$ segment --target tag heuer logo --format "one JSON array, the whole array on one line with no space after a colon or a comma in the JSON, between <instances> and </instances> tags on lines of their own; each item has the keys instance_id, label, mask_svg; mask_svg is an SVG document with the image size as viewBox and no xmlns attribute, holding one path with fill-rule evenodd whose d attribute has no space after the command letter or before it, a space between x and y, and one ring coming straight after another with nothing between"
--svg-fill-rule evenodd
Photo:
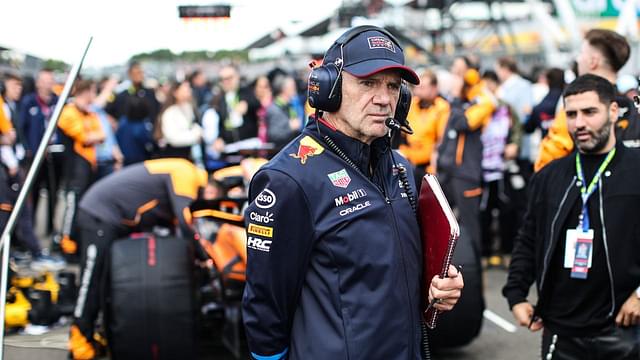
<instances>
[{"instance_id":1,"label":"tag heuer logo","mask_svg":"<svg viewBox=\"0 0 640 360\"><path fill-rule=\"evenodd\" d=\"M340 171L328 174L328 176L334 186L342 188L347 188L351 181L351 180L348 174L345 169L340 170Z\"/></svg>"}]
</instances>

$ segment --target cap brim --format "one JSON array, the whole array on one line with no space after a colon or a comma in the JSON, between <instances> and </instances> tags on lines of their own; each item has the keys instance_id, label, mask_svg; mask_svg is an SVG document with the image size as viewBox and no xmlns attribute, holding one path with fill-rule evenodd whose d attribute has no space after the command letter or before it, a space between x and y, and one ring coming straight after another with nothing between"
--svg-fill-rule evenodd
<instances>
[{"instance_id":1,"label":"cap brim","mask_svg":"<svg viewBox=\"0 0 640 360\"><path fill-rule=\"evenodd\" d=\"M399 70L402 78L408 82L417 85L421 82L418 76L411 68L397 63L397 62L385 59L375 59L350 65L344 67L345 71L354 76L360 78L367 77L382 71L391 69L395 69Z\"/></svg>"}]
</instances>

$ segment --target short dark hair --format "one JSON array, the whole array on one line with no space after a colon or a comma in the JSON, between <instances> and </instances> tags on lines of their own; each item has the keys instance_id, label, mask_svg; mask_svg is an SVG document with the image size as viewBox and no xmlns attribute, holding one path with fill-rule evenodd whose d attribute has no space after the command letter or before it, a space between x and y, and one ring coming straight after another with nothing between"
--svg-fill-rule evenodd
<instances>
[{"instance_id":1,"label":"short dark hair","mask_svg":"<svg viewBox=\"0 0 640 360\"><path fill-rule=\"evenodd\" d=\"M495 71L491 70L487 70L483 73L482 78L483 79L492 81L498 84L500 83L499 79Z\"/></svg>"},{"instance_id":2,"label":"short dark hair","mask_svg":"<svg viewBox=\"0 0 640 360\"><path fill-rule=\"evenodd\" d=\"M280 95L283 91L284 87L286 83L289 79L293 79L293 77L288 75L276 75L270 83L272 90L273 94L276 96Z\"/></svg>"},{"instance_id":3,"label":"short dark hair","mask_svg":"<svg viewBox=\"0 0 640 360\"><path fill-rule=\"evenodd\" d=\"M431 69L427 69L423 71L419 74L419 75L422 80L422 78L426 78L429 80L429 84L433 86L437 86L438 85L438 81L437 76Z\"/></svg>"},{"instance_id":4,"label":"short dark hair","mask_svg":"<svg viewBox=\"0 0 640 360\"><path fill-rule=\"evenodd\" d=\"M188 76L188 80L191 85L193 85L193 83L196 77L198 77L201 73L202 75L202 71L198 69L196 69Z\"/></svg>"},{"instance_id":5,"label":"short dark hair","mask_svg":"<svg viewBox=\"0 0 640 360\"><path fill-rule=\"evenodd\" d=\"M564 70L557 68L551 68L546 70L545 75L547 81L550 89L558 89L562 90L565 86L564 74Z\"/></svg>"},{"instance_id":6,"label":"short dark hair","mask_svg":"<svg viewBox=\"0 0 640 360\"><path fill-rule=\"evenodd\" d=\"M608 106L615 100L616 94L616 89L614 85L605 78L591 74L587 74L578 77L566 87L563 93L563 101L566 101L567 97L591 91L595 91L599 98L600 102Z\"/></svg>"},{"instance_id":7,"label":"short dark hair","mask_svg":"<svg viewBox=\"0 0 640 360\"><path fill-rule=\"evenodd\" d=\"M516 60L513 58L508 56L504 56L499 58L498 57L497 63L499 67L508 69L511 73L518 73L518 66Z\"/></svg>"},{"instance_id":8,"label":"short dark hair","mask_svg":"<svg viewBox=\"0 0 640 360\"><path fill-rule=\"evenodd\" d=\"M585 40L593 47L599 50L605 58L607 62L615 72L618 72L627 62L630 56L630 46L627 40L621 35L611 30L599 29L592 29L585 34Z\"/></svg>"},{"instance_id":9,"label":"short dark hair","mask_svg":"<svg viewBox=\"0 0 640 360\"><path fill-rule=\"evenodd\" d=\"M74 94L74 96L89 90L95 85L94 81L90 79L80 79L75 82L73 94Z\"/></svg>"},{"instance_id":10,"label":"short dark hair","mask_svg":"<svg viewBox=\"0 0 640 360\"><path fill-rule=\"evenodd\" d=\"M461 55L457 57L455 57L463 60L468 69L472 69L479 70L480 67L478 63L477 63L468 55Z\"/></svg>"},{"instance_id":11,"label":"short dark hair","mask_svg":"<svg viewBox=\"0 0 640 360\"><path fill-rule=\"evenodd\" d=\"M133 60L128 63L128 72L131 72L133 68L140 67L141 65L141 63L140 62L136 60Z\"/></svg>"},{"instance_id":12,"label":"short dark hair","mask_svg":"<svg viewBox=\"0 0 640 360\"><path fill-rule=\"evenodd\" d=\"M4 73L2 77L3 79L3 81L12 80L22 82L22 78L21 77L18 73L12 71L8 71Z\"/></svg>"}]
</instances>

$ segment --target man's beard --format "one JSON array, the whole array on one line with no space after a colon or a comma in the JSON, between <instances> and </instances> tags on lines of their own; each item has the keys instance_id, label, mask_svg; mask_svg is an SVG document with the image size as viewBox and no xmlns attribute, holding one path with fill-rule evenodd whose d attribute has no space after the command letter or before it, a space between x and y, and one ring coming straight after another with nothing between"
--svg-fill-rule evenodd
<instances>
[{"instance_id":1,"label":"man's beard","mask_svg":"<svg viewBox=\"0 0 640 360\"><path fill-rule=\"evenodd\" d=\"M612 122L610 117L608 115L606 123L598 129L594 131L588 130L591 136L590 140L586 142L580 142L577 138L576 133L577 131L571 134L572 137L576 146L581 153L588 154L596 154L606 147L607 143L608 143L611 131L611 126Z\"/></svg>"}]
</instances>

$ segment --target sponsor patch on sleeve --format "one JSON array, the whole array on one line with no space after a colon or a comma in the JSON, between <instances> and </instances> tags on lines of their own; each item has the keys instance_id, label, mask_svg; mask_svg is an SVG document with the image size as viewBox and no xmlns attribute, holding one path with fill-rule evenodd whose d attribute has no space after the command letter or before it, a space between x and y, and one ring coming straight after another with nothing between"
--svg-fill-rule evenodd
<instances>
[{"instance_id":1,"label":"sponsor patch on sleeve","mask_svg":"<svg viewBox=\"0 0 640 360\"><path fill-rule=\"evenodd\" d=\"M273 236L273 228L271 227L264 226L258 225L251 223L250 222L247 228L247 233L256 235L264 237L272 238Z\"/></svg>"},{"instance_id":2,"label":"sponsor patch on sleeve","mask_svg":"<svg viewBox=\"0 0 640 360\"><path fill-rule=\"evenodd\" d=\"M270 240L266 240L252 236L248 236L247 239L247 247L251 249L257 250L265 252L270 252L270 249L272 241Z\"/></svg>"},{"instance_id":3,"label":"sponsor patch on sleeve","mask_svg":"<svg viewBox=\"0 0 640 360\"><path fill-rule=\"evenodd\" d=\"M276 202L276 196L274 192L267 188L264 188L260 194L256 197L255 201L255 205L259 208L264 209L268 209L274 206Z\"/></svg>"}]
</instances>

